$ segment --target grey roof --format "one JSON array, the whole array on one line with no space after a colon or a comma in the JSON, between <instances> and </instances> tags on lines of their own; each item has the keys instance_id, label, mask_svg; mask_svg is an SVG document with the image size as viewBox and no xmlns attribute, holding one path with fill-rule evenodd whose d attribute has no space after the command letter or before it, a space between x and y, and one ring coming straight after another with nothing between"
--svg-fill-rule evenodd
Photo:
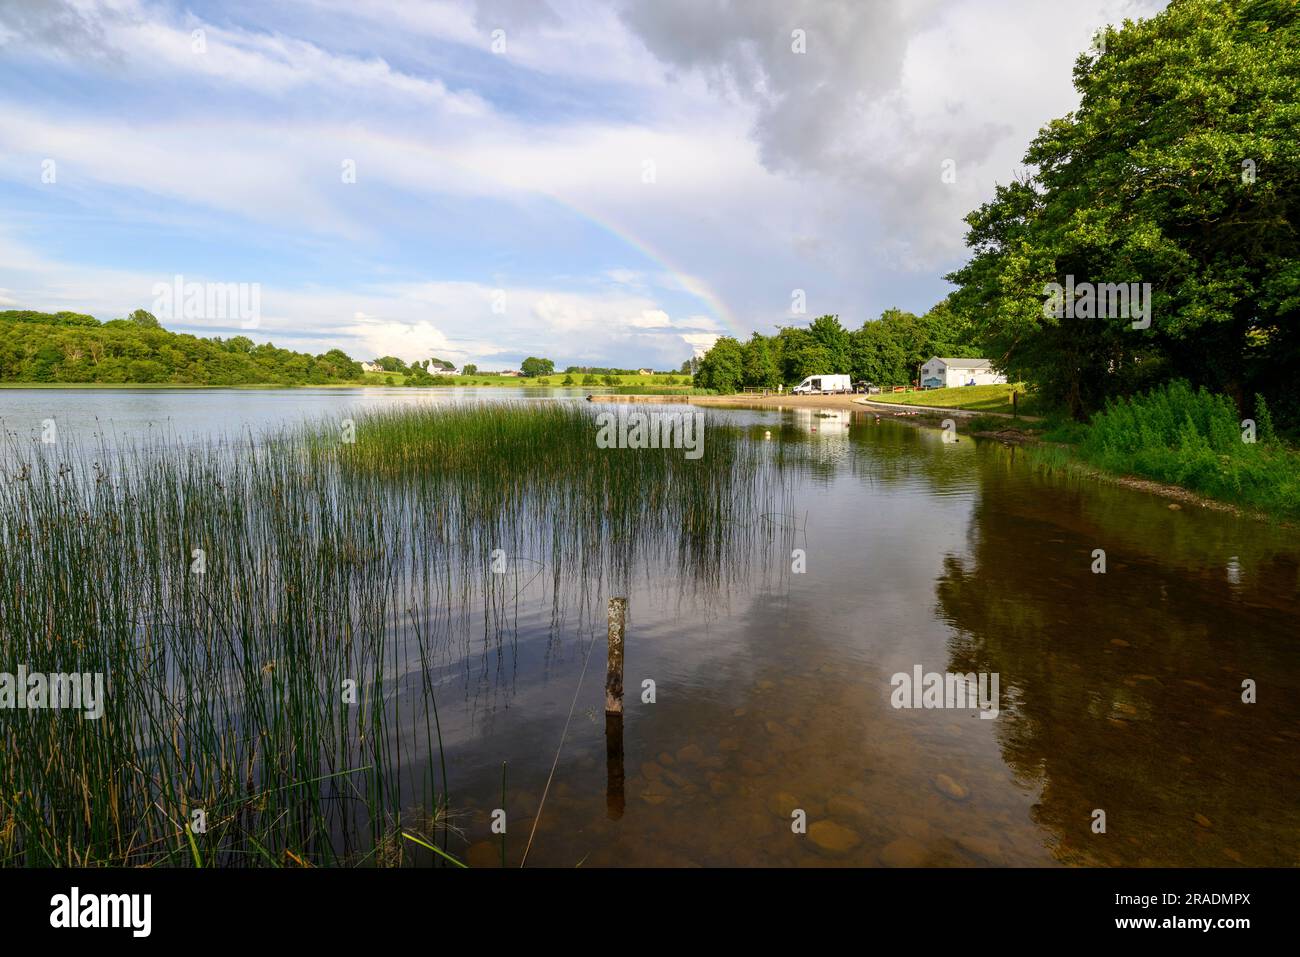
<instances>
[{"instance_id":1,"label":"grey roof","mask_svg":"<svg viewBox=\"0 0 1300 957\"><path fill-rule=\"evenodd\" d=\"M932 362L936 359L949 367L956 368L967 368L974 369L987 368L991 367L991 363L989 359L985 358L956 358L932 357Z\"/></svg>"}]
</instances>

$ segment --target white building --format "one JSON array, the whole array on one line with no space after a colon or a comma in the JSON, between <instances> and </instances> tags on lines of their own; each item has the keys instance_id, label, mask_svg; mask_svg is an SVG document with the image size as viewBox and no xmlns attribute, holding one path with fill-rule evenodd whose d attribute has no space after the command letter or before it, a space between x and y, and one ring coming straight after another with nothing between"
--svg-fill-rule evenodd
<instances>
[{"instance_id":1,"label":"white building","mask_svg":"<svg viewBox=\"0 0 1300 957\"><path fill-rule=\"evenodd\" d=\"M378 372L383 371L381 366L376 363L367 361L362 361L361 366L364 372Z\"/></svg>"},{"instance_id":2,"label":"white building","mask_svg":"<svg viewBox=\"0 0 1300 957\"><path fill-rule=\"evenodd\" d=\"M990 360L981 358L976 359L933 357L921 367L920 386L924 389L952 387L970 385L1005 384L1006 380L1004 376L993 369Z\"/></svg>"}]
</instances>

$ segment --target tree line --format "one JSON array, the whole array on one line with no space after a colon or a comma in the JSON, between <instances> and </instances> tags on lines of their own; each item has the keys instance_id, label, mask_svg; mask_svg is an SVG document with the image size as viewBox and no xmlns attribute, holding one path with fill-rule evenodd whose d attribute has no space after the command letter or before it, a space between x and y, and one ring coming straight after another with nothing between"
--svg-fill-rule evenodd
<instances>
[{"instance_id":1,"label":"tree line","mask_svg":"<svg viewBox=\"0 0 1300 957\"><path fill-rule=\"evenodd\" d=\"M361 365L337 348L315 356L254 342L246 336L204 338L165 330L150 313L140 309L127 318L101 322L92 316L71 312L45 313L26 310L0 311L0 381L43 383L165 383L219 385L270 384L325 384L360 380L363 373Z\"/></svg>"},{"instance_id":2,"label":"tree line","mask_svg":"<svg viewBox=\"0 0 1300 957\"><path fill-rule=\"evenodd\" d=\"M855 330L845 329L837 315L818 316L809 326L778 326L775 335L766 336L756 332L744 343L732 337L720 337L696 365L695 385L725 393L748 387L772 388L795 385L811 374L850 374L854 381L864 381L883 386L912 383L919 377L919 366L932 356L979 357L978 347L972 343L973 332L969 323L945 299L921 316L894 307Z\"/></svg>"}]
</instances>

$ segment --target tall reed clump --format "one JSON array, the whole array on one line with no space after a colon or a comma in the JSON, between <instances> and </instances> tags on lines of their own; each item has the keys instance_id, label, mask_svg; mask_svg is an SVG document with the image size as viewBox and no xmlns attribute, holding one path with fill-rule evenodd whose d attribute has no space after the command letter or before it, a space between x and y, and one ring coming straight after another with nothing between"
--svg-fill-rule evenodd
<instances>
[{"instance_id":1,"label":"tall reed clump","mask_svg":"<svg viewBox=\"0 0 1300 957\"><path fill-rule=\"evenodd\" d=\"M1256 400L1253 442L1243 440L1250 434L1229 397L1192 389L1187 383L1179 381L1134 397L1110 402L1091 422L1078 448L1083 460L1108 471L1135 475L1182 486L1213 498L1278 515L1300 517L1300 455L1284 446L1274 435L1271 419L1261 397Z\"/></svg>"},{"instance_id":2,"label":"tall reed clump","mask_svg":"<svg viewBox=\"0 0 1300 957\"><path fill-rule=\"evenodd\" d=\"M0 671L104 673L108 692L102 717L92 721L75 711L0 711L0 865L265 865L401 863L403 829L419 831L444 818L449 801L434 674L462 643L470 608L482 618L485 642L499 641L520 597L515 578L492 573L494 555L524 556L547 572L540 581L598 590L642 561L665 560L719 580L779 505L781 483L764 449L728 428L709 429L703 459L688 461L679 450L598 450L591 412L584 406L488 404L357 415L354 444L342 441L338 422L287 430L263 440L128 449L23 446L11 439L0 453Z\"/></svg>"}]
</instances>

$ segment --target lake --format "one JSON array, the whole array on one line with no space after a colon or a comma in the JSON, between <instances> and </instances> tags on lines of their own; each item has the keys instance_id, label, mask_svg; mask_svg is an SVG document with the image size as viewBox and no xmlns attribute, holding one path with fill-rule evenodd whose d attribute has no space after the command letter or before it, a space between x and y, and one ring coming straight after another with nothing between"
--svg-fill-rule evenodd
<instances>
[{"instance_id":1,"label":"lake","mask_svg":"<svg viewBox=\"0 0 1300 957\"><path fill-rule=\"evenodd\" d=\"M553 569L527 546L504 547L505 582L466 603L418 595L432 625L417 654L409 642L382 649L389 771L404 821L428 812L419 783L443 763L450 810L436 831L439 845L476 866L499 865L502 839L491 828L494 811L504 810L506 863L544 866L664 866L1295 865L1300 863L1300 655L1300 543L1292 530L1168 502L1149 494L1035 469L1021 449L965 437L947 444L939 433L859 411L706 409L708 423L742 428L749 442L800 450L784 468L780 512L744 516L747 530L714 565L685 560L670 547L640 551L621 569ZM25 441L50 417L75 445L107 433L158 442L253 434L305 420L339 421L359 410L474 401L581 402L581 391L357 389L169 390L0 390L0 426ZM628 598L621 796L609 760L604 710L605 602L616 594ZM917 672L997 675L998 715L984 718L977 707L896 707L898 679ZM422 701L436 695L440 753L430 744ZM359 840L341 818L330 825L340 846Z\"/></svg>"}]
</instances>

